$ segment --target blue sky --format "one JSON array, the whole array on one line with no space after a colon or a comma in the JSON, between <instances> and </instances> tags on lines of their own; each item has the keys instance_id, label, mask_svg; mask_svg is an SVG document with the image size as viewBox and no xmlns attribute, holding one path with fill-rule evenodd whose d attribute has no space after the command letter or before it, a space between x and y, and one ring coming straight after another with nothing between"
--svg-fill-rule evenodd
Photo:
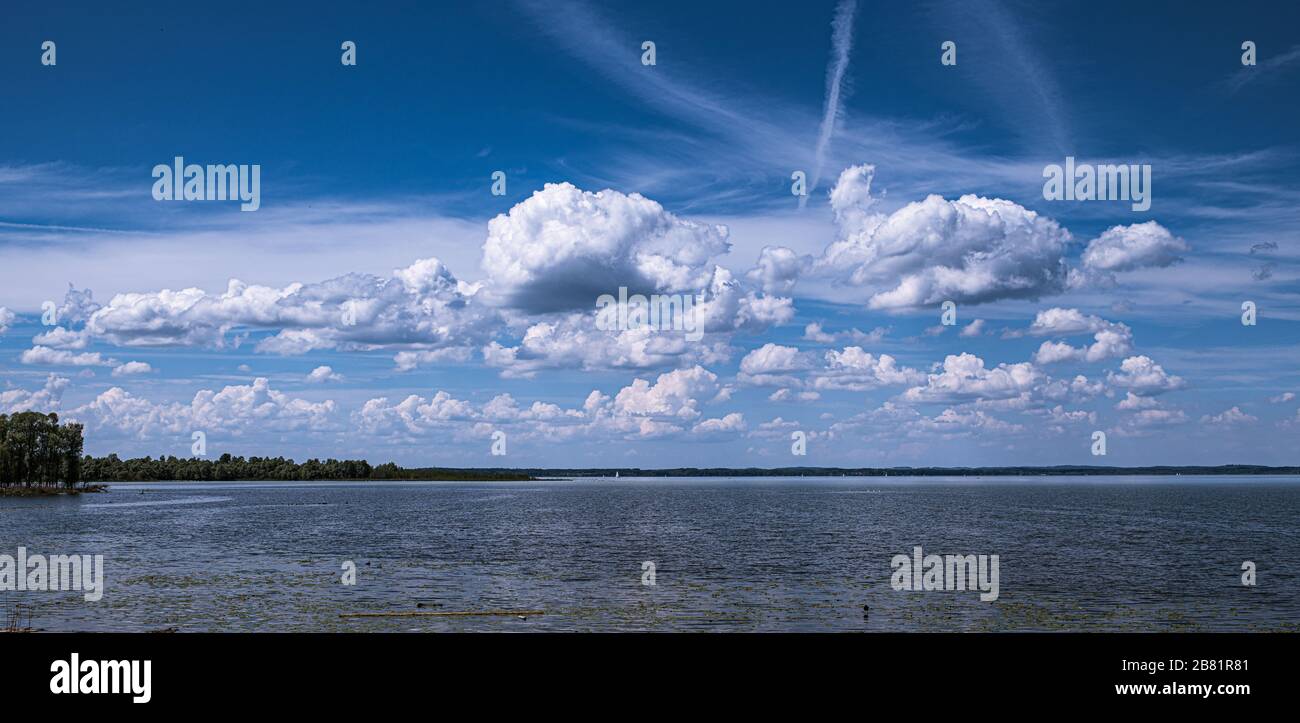
<instances>
[{"instance_id":1,"label":"blue sky","mask_svg":"<svg viewBox=\"0 0 1300 723\"><path fill-rule=\"evenodd\" d=\"M0 32L5 103L0 157L0 412L46 409L87 423L90 453L189 455L194 430L207 434L209 453L350 457L465 466L1183 464L1297 463L1298 240L1300 154L1294 124L1300 66L1299 10L1273 3L1058 6L1012 2L747 4L666 2L619 8L578 2L221 5L219 10L145 3L129 10L76 3L14 3ZM261 209L242 213L237 202L154 200L152 169L179 156L198 164L259 164ZM705 335L599 329L595 296L622 287L705 299ZM1082 163L1151 166L1151 209L1135 212L1127 201L1046 201L1042 169L1069 156ZM792 171L817 180L803 203L790 193ZM340 64L342 41L357 43L357 65ZM507 455L490 455L492 432L507 433ZM943 300L955 301L957 325L940 324ZM1107 433L1107 456L1091 455L1093 432ZM940 64L942 42L956 43L957 65ZM1243 301L1257 304L1257 325L1241 324ZM791 454L792 432L808 436L806 456ZM56 42L57 64L41 64L43 41ZM506 173L506 194L490 193L492 172ZM1256 44L1256 65L1242 66L1242 42ZM656 43L656 65L641 64L644 40ZM43 302L59 307L56 325L42 325Z\"/></svg>"}]
</instances>

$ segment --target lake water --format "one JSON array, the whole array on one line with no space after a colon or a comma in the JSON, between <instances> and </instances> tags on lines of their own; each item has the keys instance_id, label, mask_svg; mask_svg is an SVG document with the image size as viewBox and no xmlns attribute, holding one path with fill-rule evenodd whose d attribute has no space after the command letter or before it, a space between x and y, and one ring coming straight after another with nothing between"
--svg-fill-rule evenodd
<instances>
[{"instance_id":1,"label":"lake water","mask_svg":"<svg viewBox=\"0 0 1300 723\"><path fill-rule=\"evenodd\" d=\"M86 602L79 592L0 591L0 619L19 602L31 611L33 627L49 630L312 631L1049 631L1300 630L1300 479L1255 477L630 479L489 483L180 483L114 484L110 492L66 498L0 498L0 554L103 554L106 590L100 602ZM999 555L999 597L982 603L977 591L895 591L891 586L891 559L920 545L928 553ZM341 618L350 612L474 611L543 610L543 616ZM1242 562L1257 564L1257 586L1242 585ZM356 585L341 584L345 560L356 563ZM643 584L643 562L654 562L654 586Z\"/></svg>"}]
</instances>

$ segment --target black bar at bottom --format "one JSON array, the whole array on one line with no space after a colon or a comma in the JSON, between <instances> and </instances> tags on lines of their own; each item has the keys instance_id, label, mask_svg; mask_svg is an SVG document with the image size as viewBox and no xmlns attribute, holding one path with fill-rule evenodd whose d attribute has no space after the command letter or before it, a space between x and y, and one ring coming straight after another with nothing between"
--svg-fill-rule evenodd
<instances>
[{"instance_id":1,"label":"black bar at bottom","mask_svg":"<svg viewBox=\"0 0 1300 723\"><path fill-rule=\"evenodd\" d=\"M124 708L134 713L166 711L365 709L381 699L385 705L444 706L469 703L499 711L502 706L595 708L595 695L625 697L630 710L682 711L686 695L757 710L777 698L809 703L897 701L916 713L1068 710L1077 705L1115 708L1231 705L1235 710L1290 700L1296 691L1292 663L1297 637L1289 634L887 634L858 635L786 634L525 634L521 635L285 634L20 634L0 634L0 695L6 706L25 703L51 713L70 708ZM142 682L143 661L149 661L148 703L133 703L133 693L91 693L55 678L62 660L70 669L74 656L85 673L118 675L122 666L99 666L98 661L141 661L134 682Z\"/></svg>"}]
</instances>

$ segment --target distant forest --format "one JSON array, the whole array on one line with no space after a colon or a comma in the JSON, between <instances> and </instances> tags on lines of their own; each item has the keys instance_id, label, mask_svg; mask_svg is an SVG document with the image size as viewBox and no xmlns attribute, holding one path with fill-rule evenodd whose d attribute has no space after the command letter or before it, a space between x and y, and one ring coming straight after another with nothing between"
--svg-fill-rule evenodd
<instances>
[{"instance_id":1,"label":"distant forest","mask_svg":"<svg viewBox=\"0 0 1300 723\"><path fill-rule=\"evenodd\" d=\"M116 481L400 480L423 481L519 481L543 478L684 477L763 477L918 476L927 477L1028 476L1249 475L1300 475L1300 467L1270 467L1254 465L1121 467L1085 466L942 468L838 468L810 467L762 468L683 468L661 469L622 468L592 469L519 468L402 468L391 462L375 466L363 460L312 459L299 463L287 458L234 457L226 453L217 459L164 457L121 460L116 456L84 458L82 476L87 481L111 482Z\"/></svg>"},{"instance_id":2,"label":"distant forest","mask_svg":"<svg viewBox=\"0 0 1300 723\"><path fill-rule=\"evenodd\" d=\"M622 468L594 469L536 469L528 468L509 470L536 477L709 477L788 477L895 476L1120 476L1161 475L1300 475L1300 466L1274 467L1255 465L1188 466L1155 466L1135 467L1062 465L1037 467L904 467L878 468L789 467L773 468L682 468L660 469Z\"/></svg>"},{"instance_id":3,"label":"distant forest","mask_svg":"<svg viewBox=\"0 0 1300 723\"><path fill-rule=\"evenodd\" d=\"M84 457L82 477L86 480L99 482L156 481L286 481L341 480L503 481L532 479L529 475L511 470L458 469L452 468L402 468L391 462L374 466L364 460L310 459L300 463L281 457L236 457L226 453L214 460L205 458L149 457L121 460L115 453L105 457Z\"/></svg>"},{"instance_id":4,"label":"distant forest","mask_svg":"<svg viewBox=\"0 0 1300 723\"><path fill-rule=\"evenodd\" d=\"M202 458L150 457L121 460L115 453L105 457L83 456L83 424L60 423L57 414L22 412L11 415L0 415L0 488L40 489L45 488L76 488L80 483L139 481L165 481L424 480L503 481L532 479L529 475L515 471L441 468L401 468L392 462L375 466L364 460L309 459L301 464L287 458L237 457L226 454L215 460Z\"/></svg>"},{"instance_id":5,"label":"distant forest","mask_svg":"<svg viewBox=\"0 0 1300 723\"><path fill-rule=\"evenodd\" d=\"M328 480L519 481L542 478L691 477L998 476L1300 475L1300 467L1271 467L1255 465L1119 467L1109 466L991 467L954 467L831 468L825 467L640 469L636 468L402 468L391 462L374 466L364 460L310 459L300 463L283 457L238 457L223 453L218 459L169 457L120 459L115 453L104 457L83 456L83 426L76 423L59 423L58 415L25 412L0 416L0 488L72 488L81 483L152 481L299 481Z\"/></svg>"}]
</instances>

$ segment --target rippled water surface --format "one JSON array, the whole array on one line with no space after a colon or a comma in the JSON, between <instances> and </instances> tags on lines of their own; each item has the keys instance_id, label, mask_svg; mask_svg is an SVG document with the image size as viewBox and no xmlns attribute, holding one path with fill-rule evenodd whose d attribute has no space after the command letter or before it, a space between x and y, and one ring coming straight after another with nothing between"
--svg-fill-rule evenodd
<instances>
[{"instance_id":1,"label":"rippled water surface","mask_svg":"<svg viewBox=\"0 0 1300 723\"><path fill-rule=\"evenodd\" d=\"M117 484L107 493L65 498L0 498L0 554L103 554L107 591L93 604L76 592L0 591L0 614L24 604L34 627L49 630L313 631L764 630L821 631L1048 630L1300 630L1300 480L1293 478L888 478L642 479L485 483L341 483ZM891 558L920 544L926 552L999 555L999 598L982 603L974 591L897 592L890 586ZM540 609L542 616L342 618L352 612L442 612ZM1242 562L1257 564L1258 586L1241 585ZM340 584L344 561L356 562L357 585ZM643 562L655 563L655 586L643 585Z\"/></svg>"}]
</instances>

